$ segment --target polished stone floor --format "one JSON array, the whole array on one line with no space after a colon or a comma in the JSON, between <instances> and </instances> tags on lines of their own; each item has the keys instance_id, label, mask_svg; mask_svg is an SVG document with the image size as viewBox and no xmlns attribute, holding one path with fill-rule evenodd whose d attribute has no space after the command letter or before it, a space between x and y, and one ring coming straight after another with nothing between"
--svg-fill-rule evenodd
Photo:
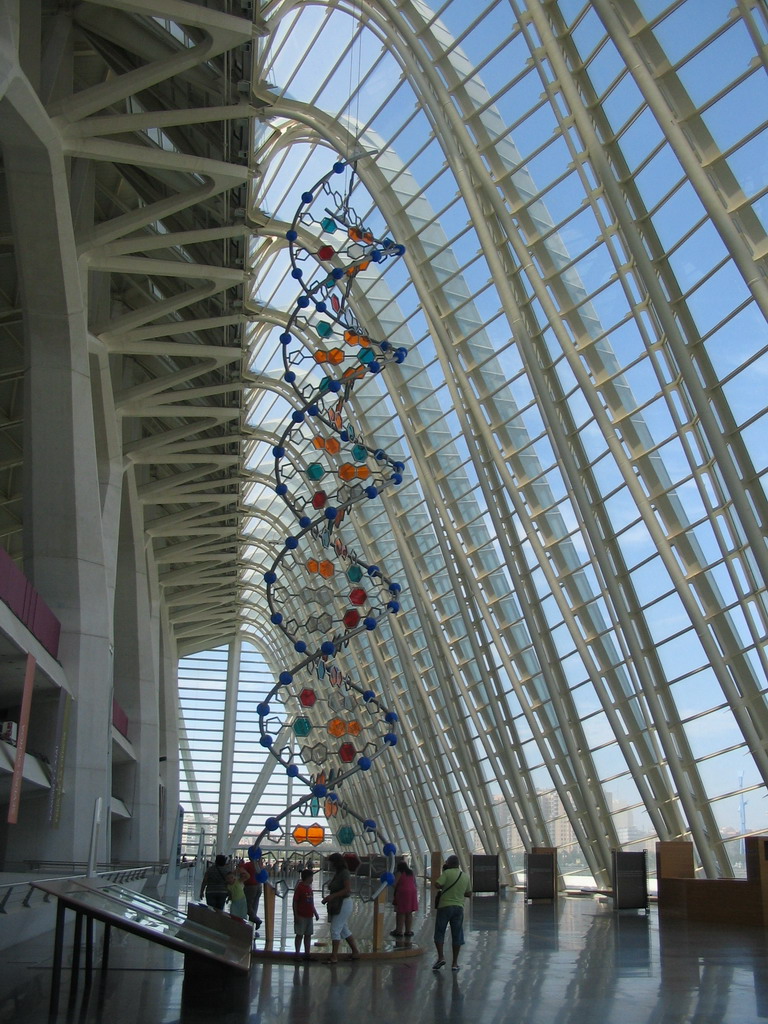
<instances>
[{"instance_id":1,"label":"polished stone floor","mask_svg":"<svg viewBox=\"0 0 768 1024\"><path fill-rule=\"evenodd\" d=\"M74 1024L207 1024L508 1024L746 1024L768 1020L768 946L763 929L716 929L660 922L655 906L649 914L613 913L611 902L589 897L561 897L556 905L528 905L520 893L503 898L475 896L466 914L466 944L462 951L460 972L433 972L432 921L430 913L418 916L414 941L424 953L404 959L365 959L333 965L256 961L248 977L222 984L218 977L185 974L183 957L113 929L109 971L95 971L88 988L80 971L76 988L66 959L55 1017L50 1015L52 935L9 950L0 963L0 1023L29 1024L58 1021ZM361 906L355 926L362 943L371 908ZM328 934L321 926L315 938L324 949Z\"/></svg>"}]
</instances>

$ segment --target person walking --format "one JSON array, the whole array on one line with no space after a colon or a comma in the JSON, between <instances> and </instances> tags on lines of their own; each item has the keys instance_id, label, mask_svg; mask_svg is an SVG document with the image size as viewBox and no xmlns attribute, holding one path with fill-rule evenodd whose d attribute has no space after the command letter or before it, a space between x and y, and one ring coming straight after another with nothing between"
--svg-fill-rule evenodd
<instances>
[{"instance_id":1,"label":"person walking","mask_svg":"<svg viewBox=\"0 0 768 1024\"><path fill-rule=\"evenodd\" d=\"M461 870L458 856L452 855L447 858L441 874L435 882L438 892L436 903L437 908L434 931L434 940L437 957L432 969L437 971L445 967L444 950L444 941L447 928L451 928L452 948L452 971L457 972L459 968L459 955L461 947L464 943L463 923L464 915L464 899L472 895L469 877Z\"/></svg>"},{"instance_id":2,"label":"person walking","mask_svg":"<svg viewBox=\"0 0 768 1024\"><path fill-rule=\"evenodd\" d=\"M208 906L218 910L224 910L228 894L227 875L227 857L223 854L218 854L215 858L214 864L209 866L205 873L201 885L199 900L205 899Z\"/></svg>"},{"instance_id":3,"label":"person walking","mask_svg":"<svg viewBox=\"0 0 768 1024\"><path fill-rule=\"evenodd\" d=\"M257 879L260 869L251 857L252 847L248 852L250 857L242 862L242 868L247 876L244 882L248 918L255 926L255 930L258 934L262 921L258 914L259 903L262 892L262 885Z\"/></svg>"},{"instance_id":4,"label":"person walking","mask_svg":"<svg viewBox=\"0 0 768 1024\"><path fill-rule=\"evenodd\" d=\"M357 960L361 955L348 923L352 910L351 885L351 875L343 856L337 852L333 852L327 859L334 873L328 884L328 894L322 899L322 903L327 906L330 922L332 949L331 954L326 962L332 964L338 963L338 953L341 941L346 940L351 950L351 960Z\"/></svg>"},{"instance_id":5,"label":"person walking","mask_svg":"<svg viewBox=\"0 0 768 1024\"><path fill-rule=\"evenodd\" d=\"M227 885L230 904L230 915L244 920L247 915L247 904L244 885L247 874L242 867L238 866L234 871L230 871L227 877Z\"/></svg>"}]
</instances>

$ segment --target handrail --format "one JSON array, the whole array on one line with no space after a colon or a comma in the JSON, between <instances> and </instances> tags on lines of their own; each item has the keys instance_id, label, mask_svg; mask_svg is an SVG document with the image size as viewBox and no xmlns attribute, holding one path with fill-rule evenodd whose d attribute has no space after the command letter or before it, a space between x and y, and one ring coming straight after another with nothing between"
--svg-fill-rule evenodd
<instances>
[{"instance_id":1,"label":"handrail","mask_svg":"<svg viewBox=\"0 0 768 1024\"><path fill-rule=\"evenodd\" d=\"M87 877L84 869L80 873L59 874L49 877L35 876L34 880L27 879L0 886L0 916L26 909L33 909L50 901L51 896L34 887L34 883L41 881L59 881L63 879ZM141 878L146 878L153 874L166 874L169 865L149 862L142 865L135 865L108 869L97 873L97 877L118 883L134 881ZM71 862L33 862L51 868L58 864ZM180 868L188 869L193 864L180 864Z\"/></svg>"}]
</instances>

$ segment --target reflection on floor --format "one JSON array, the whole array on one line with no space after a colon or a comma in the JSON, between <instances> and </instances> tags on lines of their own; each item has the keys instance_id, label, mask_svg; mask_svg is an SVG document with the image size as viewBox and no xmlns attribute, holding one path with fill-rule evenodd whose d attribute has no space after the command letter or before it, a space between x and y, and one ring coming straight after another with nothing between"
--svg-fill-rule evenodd
<instances>
[{"instance_id":1,"label":"reflection on floor","mask_svg":"<svg viewBox=\"0 0 768 1024\"><path fill-rule=\"evenodd\" d=\"M76 990L71 987L71 971L64 970L56 1021L84 1024L208 1024L422 1024L685 1024L747 1024L768 1020L768 966L766 933L760 929L710 929L697 925L660 923L655 906L649 915L613 912L611 902L587 898L561 898L556 905L527 905L521 893L504 898L475 897L468 909L460 972L433 972L432 915L419 915L414 942L426 950L422 956L398 960L368 960L329 966L317 961L296 964L257 962L240 983L185 969L182 956L113 931L109 970L103 975L96 970L89 990L81 973ZM41 1024L48 1022L53 939L48 935L31 946L13 948L0 966L0 1023Z\"/></svg>"}]
</instances>

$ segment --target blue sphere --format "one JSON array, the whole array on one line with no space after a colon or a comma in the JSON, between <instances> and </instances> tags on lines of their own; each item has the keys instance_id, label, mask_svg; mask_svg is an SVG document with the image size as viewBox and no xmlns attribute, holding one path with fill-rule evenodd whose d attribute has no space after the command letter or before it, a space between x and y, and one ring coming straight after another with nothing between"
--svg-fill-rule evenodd
<instances>
[{"instance_id":1,"label":"blue sphere","mask_svg":"<svg viewBox=\"0 0 768 1024\"><path fill-rule=\"evenodd\" d=\"M350 438L347 430L343 429L340 433L340 439L345 442L348 442Z\"/></svg>"},{"instance_id":2,"label":"blue sphere","mask_svg":"<svg viewBox=\"0 0 768 1024\"><path fill-rule=\"evenodd\" d=\"M298 766L294 764L290 764L286 769L287 775L293 778L297 777L299 774L299 770Z\"/></svg>"},{"instance_id":3,"label":"blue sphere","mask_svg":"<svg viewBox=\"0 0 768 1024\"><path fill-rule=\"evenodd\" d=\"M367 574L372 577L377 575L381 572L377 565L371 565L367 567Z\"/></svg>"},{"instance_id":4,"label":"blue sphere","mask_svg":"<svg viewBox=\"0 0 768 1024\"><path fill-rule=\"evenodd\" d=\"M294 371L288 370L284 375L284 380L288 383L294 383L296 379L296 375Z\"/></svg>"},{"instance_id":5,"label":"blue sphere","mask_svg":"<svg viewBox=\"0 0 768 1024\"><path fill-rule=\"evenodd\" d=\"M329 792L327 795L327 799L333 803L337 803L339 799L338 794L334 792Z\"/></svg>"},{"instance_id":6,"label":"blue sphere","mask_svg":"<svg viewBox=\"0 0 768 1024\"><path fill-rule=\"evenodd\" d=\"M294 268L291 272L291 277L297 280L303 278L303 271L299 268Z\"/></svg>"},{"instance_id":7,"label":"blue sphere","mask_svg":"<svg viewBox=\"0 0 768 1024\"><path fill-rule=\"evenodd\" d=\"M311 524L312 521L310 517L306 516L302 516L299 520L299 525L304 529L308 528Z\"/></svg>"},{"instance_id":8,"label":"blue sphere","mask_svg":"<svg viewBox=\"0 0 768 1024\"><path fill-rule=\"evenodd\" d=\"M319 798L325 797L327 793L327 788L323 783L318 783L313 786L312 790L313 794Z\"/></svg>"},{"instance_id":9,"label":"blue sphere","mask_svg":"<svg viewBox=\"0 0 768 1024\"><path fill-rule=\"evenodd\" d=\"M281 446L274 446L272 450L273 456L277 459L283 458L285 456L286 452L285 448Z\"/></svg>"},{"instance_id":10,"label":"blue sphere","mask_svg":"<svg viewBox=\"0 0 768 1024\"><path fill-rule=\"evenodd\" d=\"M281 826L277 817L268 817L265 822L265 828L269 831L273 831L277 830Z\"/></svg>"},{"instance_id":11,"label":"blue sphere","mask_svg":"<svg viewBox=\"0 0 768 1024\"><path fill-rule=\"evenodd\" d=\"M365 756L361 756L358 760L358 765L362 771L368 771L371 767L371 759Z\"/></svg>"},{"instance_id":12,"label":"blue sphere","mask_svg":"<svg viewBox=\"0 0 768 1024\"><path fill-rule=\"evenodd\" d=\"M295 642L294 649L299 653L305 653L307 649L307 645L305 641L300 640Z\"/></svg>"},{"instance_id":13,"label":"blue sphere","mask_svg":"<svg viewBox=\"0 0 768 1024\"><path fill-rule=\"evenodd\" d=\"M395 855L396 851L396 846L391 843L386 843L383 848L383 853L387 856L391 856Z\"/></svg>"},{"instance_id":14,"label":"blue sphere","mask_svg":"<svg viewBox=\"0 0 768 1024\"><path fill-rule=\"evenodd\" d=\"M334 393L338 393L341 389L342 385L340 381L336 380L331 380L328 386L330 391Z\"/></svg>"},{"instance_id":15,"label":"blue sphere","mask_svg":"<svg viewBox=\"0 0 768 1024\"><path fill-rule=\"evenodd\" d=\"M280 496L283 496L288 493L288 488L286 484L282 483L275 487L275 493Z\"/></svg>"},{"instance_id":16,"label":"blue sphere","mask_svg":"<svg viewBox=\"0 0 768 1024\"><path fill-rule=\"evenodd\" d=\"M302 193L301 200L302 198L302 203L307 204L312 202L314 198L313 193L309 191L305 191L307 192Z\"/></svg>"},{"instance_id":17,"label":"blue sphere","mask_svg":"<svg viewBox=\"0 0 768 1024\"><path fill-rule=\"evenodd\" d=\"M337 508L329 507L324 510L324 514L325 518L331 521L335 520L337 515Z\"/></svg>"},{"instance_id":18,"label":"blue sphere","mask_svg":"<svg viewBox=\"0 0 768 1024\"><path fill-rule=\"evenodd\" d=\"M365 489L365 494L369 499L373 499L377 497L379 492L375 486L371 485Z\"/></svg>"},{"instance_id":19,"label":"blue sphere","mask_svg":"<svg viewBox=\"0 0 768 1024\"><path fill-rule=\"evenodd\" d=\"M374 453L374 458L378 461L384 461L386 458L386 453L381 449L377 449Z\"/></svg>"},{"instance_id":20,"label":"blue sphere","mask_svg":"<svg viewBox=\"0 0 768 1024\"><path fill-rule=\"evenodd\" d=\"M271 615L270 620L273 624L279 625L283 622L283 617L281 613L277 612Z\"/></svg>"},{"instance_id":21,"label":"blue sphere","mask_svg":"<svg viewBox=\"0 0 768 1024\"><path fill-rule=\"evenodd\" d=\"M310 303L309 297L305 295L301 295L296 301L296 305L300 308L307 308Z\"/></svg>"},{"instance_id":22,"label":"blue sphere","mask_svg":"<svg viewBox=\"0 0 768 1024\"><path fill-rule=\"evenodd\" d=\"M393 885L395 880L394 875L390 872L383 872L379 877L380 881L384 883L389 886Z\"/></svg>"},{"instance_id":23,"label":"blue sphere","mask_svg":"<svg viewBox=\"0 0 768 1024\"><path fill-rule=\"evenodd\" d=\"M399 719L397 713L393 711L389 711L385 716L385 720L389 723L396 723Z\"/></svg>"},{"instance_id":24,"label":"blue sphere","mask_svg":"<svg viewBox=\"0 0 768 1024\"><path fill-rule=\"evenodd\" d=\"M389 591L394 594L400 593L402 588L398 583L392 582L389 586Z\"/></svg>"},{"instance_id":25,"label":"blue sphere","mask_svg":"<svg viewBox=\"0 0 768 1024\"><path fill-rule=\"evenodd\" d=\"M344 275L344 270L341 268L334 268L331 272L331 276L336 280L341 279Z\"/></svg>"},{"instance_id":26,"label":"blue sphere","mask_svg":"<svg viewBox=\"0 0 768 1024\"><path fill-rule=\"evenodd\" d=\"M327 305L324 301L316 302L315 307L316 311L320 313L325 313L327 310Z\"/></svg>"},{"instance_id":27,"label":"blue sphere","mask_svg":"<svg viewBox=\"0 0 768 1024\"><path fill-rule=\"evenodd\" d=\"M369 702L375 699L375 695L374 691L370 690L366 690L363 694L363 698L365 702Z\"/></svg>"},{"instance_id":28,"label":"blue sphere","mask_svg":"<svg viewBox=\"0 0 768 1024\"><path fill-rule=\"evenodd\" d=\"M285 546L287 549L294 550L298 547L298 539L294 536L288 536L285 541Z\"/></svg>"},{"instance_id":29,"label":"blue sphere","mask_svg":"<svg viewBox=\"0 0 768 1024\"><path fill-rule=\"evenodd\" d=\"M393 473L390 478L395 485L400 485L403 481L403 476L399 473Z\"/></svg>"},{"instance_id":30,"label":"blue sphere","mask_svg":"<svg viewBox=\"0 0 768 1024\"><path fill-rule=\"evenodd\" d=\"M372 819L368 819L363 822L365 831L375 831L377 827L376 822Z\"/></svg>"},{"instance_id":31,"label":"blue sphere","mask_svg":"<svg viewBox=\"0 0 768 1024\"><path fill-rule=\"evenodd\" d=\"M292 421L298 424L303 423L305 419L305 413L301 410L294 410L291 415Z\"/></svg>"},{"instance_id":32,"label":"blue sphere","mask_svg":"<svg viewBox=\"0 0 768 1024\"><path fill-rule=\"evenodd\" d=\"M368 369L371 374L378 374L381 370L381 363L376 360L372 360L368 365Z\"/></svg>"},{"instance_id":33,"label":"blue sphere","mask_svg":"<svg viewBox=\"0 0 768 1024\"><path fill-rule=\"evenodd\" d=\"M384 736L384 742L388 745L393 746L397 744L398 739L396 735L392 733L389 733Z\"/></svg>"},{"instance_id":34,"label":"blue sphere","mask_svg":"<svg viewBox=\"0 0 768 1024\"><path fill-rule=\"evenodd\" d=\"M264 580L267 584L271 584L275 583L277 579L277 575L274 571L270 570L264 574Z\"/></svg>"},{"instance_id":35,"label":"blue sphere","mask_svg":"<svg viewBox=\"0 0 768 1024\"><path fill-rule=\"evenodd\" d=\"M306 413L310 416L314 417L319 415L320 410L318 404L312 404L307 408Z\"/></svg>"},{"instance_id":36,"label":"blue sphere","mask_svg":"<svg viewBox=\"0 0 768 1024\"><path fill-rule=\"evenodd\" d=\"M270 712L270 705L267 703L260 703L257 707L257 713L263 717L267 716Z\"/></svg>"},{"instance_id":37,"label":"blue sphere","mask_svg":"<svg viewBox=\"0 0 768 1024\"><path fill-rule=\"evenodd\" d=\"M257 873L256 877L257 881L263 884L267 882L269 878L269 874L266 869L262 869L261 871Z\"/></svg>"},{"instance_id":38,"label":"blue sphere","mask_svg":"<svg viewBox=\"0 0 768 1024\"><path fill-rule=\"evenodd\" d=\"M335 644L331 641L324 641L321 645L321 653L324 655L333 655L336 650Z\"/></svg>"},{"instance_id":39,"label":"blue sphere","mask_svg":"<svg viewBox=\"0 0 768 1024\"><path fill-rule=\"evenodd\" d=\"M376 618L369 616L363 620L366 630L370 631L375 630L377 626L377 622Z\"/></svg>"},{"instance_id":40,"label":"blue sphere","mask_svg":"<svg viewBox=\"0 0 768 1024\"><path fill-rule=\"evenodd\" d=\"M288 332L284 332L279 335L280 341L284 344L289 344L292 340L292 335Z\"/></svg>"},{"instance_id":41,"label":"blue sphere","mask_svg":"<svg viewBox=\"0 0 768 1024\"><path fill-rule=\"evenodd\" d=\"M400 609L400 603L395 600L388 602L386 606L388 611L393 613L397 613Z\"/></svg>"},{"instance_id":42,"label":"blue sphere","mask_svg":"<svg viewBox=\"0 0 768 1024\"><path fill-rule=\"evenodd\" d=\"M249 847L248 854L250 860L255 861L261 859L262 855L262 851L260 847L253 845Z\"/></svg>"},{"instance_id":43,"label":"blue sphere","mask_svg":"<svg viewBox=\"0 0 768 1024\"><path fill-rule=\"evenodd\" d=\"M284 686L289 685L293 680L293 676L291 672L287 671L282 671L279 676L279 683Z\"/></svg>"},{"instance_id":44,"label":"blue sphere","mask_svg":"<svg viewBox=\"0 0 768 1024\"><path fill-rule=\"evenodd\" d=\"M265 735L260 738L260 745L265 748L269 748L273 745L274 739L271 735Z\"/></svg>"},{"instance_id":45,"label":"blue sphere","mask_svg":"<svg viewBox=\"0 0 768 1024\"><path fill-rule=\"evenodd\" d=\"M295 241L298 237L298 233L292 229L286 232L286 239L290 242Z\"/></svg>"},{"instance_id":46,"label":"blue sphere","mask_svg":"<svg viewBox=\"0 0 768 1024\"><path fill-rule=\"evenodd\" d=\"M346 166L344 162L340 161L333 164L333 172L337 174L343 173Z\"/></svg>"}]
</instances>

